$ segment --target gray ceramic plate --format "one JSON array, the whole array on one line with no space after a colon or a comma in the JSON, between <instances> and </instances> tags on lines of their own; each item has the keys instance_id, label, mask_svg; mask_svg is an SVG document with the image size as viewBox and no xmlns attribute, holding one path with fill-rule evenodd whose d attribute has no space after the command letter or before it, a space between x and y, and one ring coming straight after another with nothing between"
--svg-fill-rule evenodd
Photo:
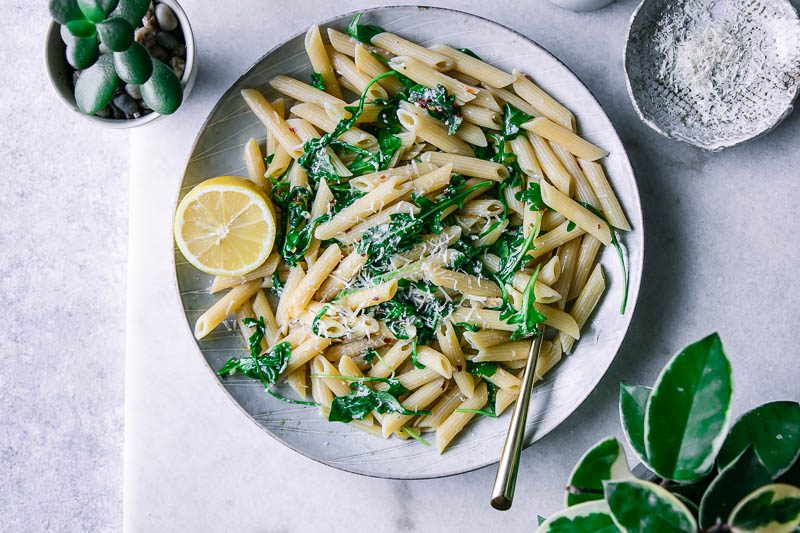
<instances>
[{"instance_id":1,"label":"gray ceramic plate","mask_svg":"<svg viewBox=\"0 0 800 533\"><path fill-rule=\"evenodd\" d=\"M395 7L369 10L364 19L425 45L443 42L460 47L468 47L488 61L510 72L514 66L532 75L540 85L575 112L583 135L612 153L604 164L635 230L624 236L631 276L628 312L621 316L618 310L622 294L622 277L614 251L605 251L602 258L609 288L572 355L568 357L536 388L528 422L527 445L541 438L567 418L594 389L613 360L627 331L638 295L643 262L643 233L641 209L636 183L625 150L604 111L579 79L556 58L527 38L494 22L461 12L435 8ZM417 442L377 438L340 423L330 423L319 416L317 409L286 404L268 397L258 381L234 378L220 381L222 387L251 419L280 442L311 458L340 469L373 476L396 478L433 478L470 471L497 461L509 418L475 420L443 455ZM263 127L238 95L242 88L255 87L269 93L268 79L281 73L307 80L311 72L303 47L303 35L298 35L266 54L225 93L207 119L195 143L183 179L181 194L203 180L217 175L244 174L242 146L250 137L263 138ZM212 279L196 270L175 250L176 278L189 325L217 299L206 292ZM245 353L239 333L222 327L197 344L211 369L217 370L230 355ZM321 24L343 30L352 15L345 15Z\"/></svg>"}]
</instances>

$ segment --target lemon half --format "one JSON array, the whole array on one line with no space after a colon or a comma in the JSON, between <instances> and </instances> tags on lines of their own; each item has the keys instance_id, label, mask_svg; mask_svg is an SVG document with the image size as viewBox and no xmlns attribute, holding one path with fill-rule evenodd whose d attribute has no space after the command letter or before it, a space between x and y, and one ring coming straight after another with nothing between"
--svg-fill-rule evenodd
<instances>
[{"instance_id":1,"label":"lemon half","mask_svg":"<svg viewBox=\"0 0 800 533\"><path fill-rule=\"evenodd\" d=\"M263 191L257 185L245 178L233 176L221 176L204 181L197 185L181 200L176 211L174 223L174 234L177 245L186 259L199 270L210 274L233 277L243 275L257 268L266 260L272 249L275 238L275 217L271 203Z\"/></svg>"}]
</instances>

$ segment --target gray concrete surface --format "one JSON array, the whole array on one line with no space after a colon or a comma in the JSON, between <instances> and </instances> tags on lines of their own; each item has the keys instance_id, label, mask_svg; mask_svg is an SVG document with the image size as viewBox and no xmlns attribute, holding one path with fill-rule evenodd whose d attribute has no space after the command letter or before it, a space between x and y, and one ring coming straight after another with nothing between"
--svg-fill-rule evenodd
<instances>
[{"instance_id":1,"label":"gray concrete surface","mask_svg":"<svg viewBox=\"0 0 800 533\"><path fill-rule=\"evenodd\" d=\"M484 529L490 524L507 524L508 531L531 530L537 513L550 513L560 505L559 488L581 451L605 435L620 435L615 400L620 380L651 384L666 359L685 344L718 329L734 366L737 412L771 399L798 399L798 356L794 330L800 316L797 270L800 260L794 225L800 205L799 115L794 114L770 136L720 154L710 154L662 138L638 121L623 88L621 53L626 21L637 2L622 0L595 14L574 14L551 7L545 0L495 2L441 0L431 4L455 7L497 20L534 38L573 68L604 105L626 145L638 177L645 214L646 256L642 295L631 330L619 356L597 391L557 430L525 453L514 513L500 516L486 507L485 497L494 472L489 469L439 481L393 482L335 474L268 441L269 453L286 468L280 490L282 503L301 496L310 479L320 478L347 500L367 491L388 514L384 531L407 529L415 523L402 521L408 509L453 520L449 522L416 521L419 531L471 517L464 530ZM127 134L94 128L63 109L48 86L41 58L46 12L16 0L4 3L4 39L0 49L0 110L2 167L0 185L0 450L0 531L104 531L122 528L123 383L128 152ZM276 43L314 21L374 3L365 1L293 2L290 9L268 10L266 4L242 0L226 3L228 17L217 17L209 0L184 1L198 38L201 67L196 94L220 94L243 69ZM181 524L167 521L186 512L185 501L154 476L148 487L164 505L143 510L152 514L140 530L181 530ZM334 509L310 506L300 515L278 508L268 526L244 530L299 530L301 525L328 524L341 517ZM176 471L184 487L192 484L191 471ZM228 498L247 497L246 490L234 486ZM202 477L213 493L213 476ZM208 109L199 105L189 108L203 115ZM240 523L258 523L255 513Z\"/></svg>"}]
</instances>

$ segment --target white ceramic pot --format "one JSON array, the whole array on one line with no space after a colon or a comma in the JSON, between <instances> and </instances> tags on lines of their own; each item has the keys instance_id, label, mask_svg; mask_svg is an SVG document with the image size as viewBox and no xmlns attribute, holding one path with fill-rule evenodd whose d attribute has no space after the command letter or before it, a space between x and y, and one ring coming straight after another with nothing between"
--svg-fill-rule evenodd
<instances>
[{"instance_id":1,"label":"white ceramic pot","mask_svg":"<svg viewBox=\"0 0 800 533\"><path fill-rule=\"evenodd\" d=\"M102 118L95 115L86 115L77 108L74 95L74 87L72 79L72 69L67 62L65 54L66 47L60 35L60 24L52 22L47 33L45 47L45 58L47 71L53 87L62 102L77 114L95 123L109 128L122 129L135 127L150 123L163 116L155 112L150 113L139 118L125 119ZM182 30L185 41L186 51L186 59L185 70L181 80L183 88L183 102L187 98L194 84L197 73L196 50L194 37L187 17L182 8L176 0L158 0L172 9Z\"/></svg>"}]
</instances>

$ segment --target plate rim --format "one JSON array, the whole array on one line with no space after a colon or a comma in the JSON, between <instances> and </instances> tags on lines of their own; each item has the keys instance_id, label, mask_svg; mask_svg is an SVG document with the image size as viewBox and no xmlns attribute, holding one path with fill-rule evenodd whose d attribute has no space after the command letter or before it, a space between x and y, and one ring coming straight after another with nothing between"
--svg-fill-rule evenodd
<instances>
[{"instance_id":1,"label":"plate rim","mask_svg":"<svg viewBox=\"0 0 800 533\"><path fill-rule=\"evenodd\" d=\"M523 450L543 439L559 427L579 409L590 395L595 392L617 357L630 329L636 310L643 276L645 251L645 225L638 182L623 142L614 123L598 100L594 93L573 70L558 57L533 39L516 30L494 20L461 10L445 7L414 4L394 4L355 10L338 14L321 21L311 23L321 26L343 19L351 18L357 14L406 8L454 13L477 19L510 33L534 46L552 58L587 91L592 100L612 127L614 137L623 148L621 164L631 177L634 196L630 206L625 206L629 212L631 207L641 223L630 234L638 233L641 244L640 258L636 265L636 283L629 285L626 315L625 333L620 337L613 349L614 355L608 360L608 364L598 374L595 383L577 400L569 413L554 426L541 433L537 432L534 440L523 442ZM362 476L379 479L413 480L440 479L473 472L494 465L499 461L499 457L487 459L478 464L459 470L428 475L420 474L406 475L386 474L360 471L348 465L341 465L326 461L298 448L258 422L227 389L208 361L194 335L193 327L182 301L176 260L178 249L175 243L172 228L170 228L172 274L171 279L178 305L193 343L194 348L217 386L244 417L278 443L307 458L333 469ZM245 69L242 74L232 81L217 99L200 126L185 161L173 204L175 212L181 199L184 180L196 146L208 122L235 86L263 61L281 47L304 34L308 29L290 35L264 53ZM629 277L634 270L626 250ZM530 431L531 421L526 420L526 432Z\"/></svg>"}]
</instances>

